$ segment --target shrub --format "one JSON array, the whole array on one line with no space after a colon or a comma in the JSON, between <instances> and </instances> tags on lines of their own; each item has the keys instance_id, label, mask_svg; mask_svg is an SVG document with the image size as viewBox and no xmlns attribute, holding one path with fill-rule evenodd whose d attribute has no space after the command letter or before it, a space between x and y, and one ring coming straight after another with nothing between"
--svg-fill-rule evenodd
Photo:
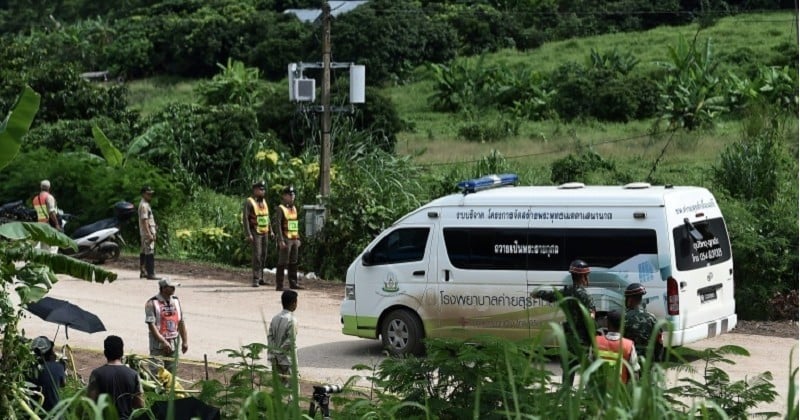
<instances>
[{"instance_id":1,"label":"shrub","mask_svg":"<svg viewBox=\"0 0 800 420\"><path fill-rule=\"evenodd\" d=\"M42 124L31 130L23 144L23 150L33 150L39 148L46 148L53 151L62 152L70 152L79 151L92 153L100 156L101 154L94 141L92 134L92 126L99 126L111 140L115 142L115 146L120 147L129 140L130 136L135 130L131 123L127 122L118 123L107 117L96 117L91 119L62 119L55 122Z\"/></svg>"},{"instance_id":2,"label":"shrub","mask_svg":"<svg viewBox=\"0 0 800 420\"><path fill-rule=\"evenodd\" d=\"M520 122L517 118L500 117L496 118L485 118L473 120L464 123L459 127L458 132L459 137L467 141L480 142L495 142L500 141L512 136L516 136L519 132Z\"/></svg>"},{"instance_id":3,"label":"shrub","mask_svg":"<svg viewBox=\"0 0 800 420\"><path fill-rule=\"evenodd\" d=\"M116 33L106 49L104 60L109 72L117 77L138 78L144 77L154 74L154 58L154 45L152 40L153 22L149 19L139 16L135 17L117 20L115 26Z\"/></svg>"},{"instance_id":4,"label":"shrub","mask_svg":"<svg viewBox=\"0 0 800 420\"><path fill-rule=\"evenodd\" d=\"M122 200L137 203L140 189L144 183L151 185L157 192L153 199L153 207L158 216L171 213L182 197L170 179L149 165L134 161L130 162L124 167L117 168L106 165L103 160L78 153L59 153L49 150L39 149L19 154L4 172L5 180L0 186L0 202L4 202L22 199L30 206L30 200L38 191L38 180L49 179L52 183L52 191L57 200L58 207L76 216L75 221L67 225L67 232L83 224L112 216L111 208L115 202ZM131 223L127 228L129 233L137 232L135 223ZM47 165L32 164L32 162L47 162Z\"/></svg>"},{"instance_id":5,"label":"shrub","mask_svg":"<svg viewBox=\"0 0 800 420\"><path fill-rule=\"evenodd\" d=\"M221 192L236 190L236 185L241 179L241 169L243 154L258 133L255 113L251 110L237 105L203 106L181 104L171 105L149 119L147 125L154 127L169 127L150 132L151 137L149 143L155 146L143 155L145 159L163 170L193 174L203 184ZM191 182L191 177L182 176L187 182Z\"/></svg>"},{"instance_id":6,"label":"shrub","mask_svg":"<svg viewBox=\"0 0 800 420\"><path fill-rule=\"evenodd\" d=\"M454 30L446 23L429 18L419 6L412 2L399 2L387 0L375 0L337 18L333 21L332 42L337 48L337 59L364 64L368 70L366 74L367 82L372 84L404 80L414 67L426 62L442 63L454 57L458 43ZM317 51L322 49L315 47Z\"/></svg>"},{"instance_id":7,"label":"shrub","mask_svg":"<svg viewBox=\"0 0 800 420\"><path fill-rule=\"evenodd\" d=\"M588 75L583 67L576 63L568 63L561 66L550 75L550 85L557 92L553 99L553 108L560 118L567 120L573 120L579 117L584 117L589 115L593 106L592 95L594 91L596 84Z\"/></svg>"},{"instance_id":8,"label":"shrub","mask_svg":"<svg viewBox=\"0 0 800 420\"><path fill-rule=\"evenodd\" d=\"M584 148L577 154L571 154L564 158L554 161L551 165L551 181L556 184L560 184L570 182L582 182L588 184L604 184L622 181L629 181L627 175L618 172L615 163L604 158L589 148Z\"/></svg>"},{"instance_id":9,"label":"shrub","mask_svg":"<svg viewBox=\"0 0 800 420\"><path fill-rule=\"evenodd\" d=\"M225 196L204 188L199 190L191 200L182 207L181 211L169 215L165 221L169 228L169 253L181 257L225 264L240 265L248 263L251 257L249 244L244 237L242 227L242 208L245 197L239 198ZM275 259L274 247L268 253L271 261Z\"/></svg>"},{"instance_id":10,"label":"shrub","mask_svg":"<svg viewBox=\"0 0 800 420\"><path fill-rule=\"evenodd\" d=\"M720 155L719 163L714 166L714 175L716 182L728 191L731 196L747 201L760 201L764 203L771 203L775 201L786 178L789 162L781 143L788 133L783 132L782 117L775 114L780 110L777 106L757 107L750 107L749 117L743 121L744 130L742 139L726 147Z\"/></svg>"},{"instance_id":11,"label":"shrub","mask_svg":"<svg viewBox=\"0 0 800 420\"><path fill-rule=\"evenodd\" d=\"M27 84L38 92L42 92L41 107L37 117L37 122L53 122L63 119L89 119L101 116L106 116L117 122L135 121L136 117L127 110L127 88L123 85L113 84L107 85L92 83L80 78L77 68L69 63L46 62L23 71L0 71L0 108L11 104L17 93Z\"/></svg>"},{"instance_id":12,"label":"shrub","mask_svg":"<svg viewBox=\"0 0 800 420\"><path fill-rule=\"evenodd\" d=\"M521 38L522 29L514 13L502 12L491 6L482 4L452 4L436 11L435 18L443 20L456 31L458 38L458 52L463 55L473 55L488 52L493 52L505 48L514 48L516 44L516 39Z\"/></svg>"}]
</instances>

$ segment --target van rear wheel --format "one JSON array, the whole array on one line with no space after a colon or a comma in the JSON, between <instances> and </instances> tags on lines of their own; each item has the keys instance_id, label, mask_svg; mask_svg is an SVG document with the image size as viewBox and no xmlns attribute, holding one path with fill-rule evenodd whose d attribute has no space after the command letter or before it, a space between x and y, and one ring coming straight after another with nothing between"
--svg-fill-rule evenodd
<instances>
[{"instance_id":1,"label":"van rear wheel","mask_svg":"<svg viewBox=\"0 0 800 420\"><path fill-rule=\"evenodd\" d=\"M394 310L386 316L382 324L381 335L383 346L392 356L419 355L423 353L424 347L422 341L422 325L418 318L413 314L406 310Z\"/></svg>"}]
</instances>

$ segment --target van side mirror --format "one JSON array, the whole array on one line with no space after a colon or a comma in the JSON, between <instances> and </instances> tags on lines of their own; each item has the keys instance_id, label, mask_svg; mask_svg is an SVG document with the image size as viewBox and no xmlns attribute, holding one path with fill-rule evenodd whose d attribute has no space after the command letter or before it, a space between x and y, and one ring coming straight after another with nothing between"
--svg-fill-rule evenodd
<instances>
[{"instance_id":1,"label":"van side mirror","mask_svg":"<svg viewBox=\"0 0 800 420\"><path fill-rule=\"evenodd\" d=\"M374 261L373 254L372 256L371 250L368 250L363 253L362 258L362 265L365 266L369 266L373 265Z\"/></svg>"}]
</instances>

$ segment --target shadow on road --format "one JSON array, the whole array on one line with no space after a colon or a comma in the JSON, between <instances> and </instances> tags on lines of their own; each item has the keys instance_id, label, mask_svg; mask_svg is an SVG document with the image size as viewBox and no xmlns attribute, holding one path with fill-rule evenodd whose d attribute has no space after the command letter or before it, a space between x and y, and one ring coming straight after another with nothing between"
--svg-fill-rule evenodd
<instances>
[{"instance_id":1,"label":"shadow on road","mask_svg":"<svg viewBox=\"0 0 800 420\"><path fill-rule=\"evenodd\" d=\"M309 346L298 349L298 359L303 367L322 368L350 369L357 364L373 365L378 363L385 358L382 348L380 340L372 340L362 339L337 342Z\"/></svg>"}]
</instances>

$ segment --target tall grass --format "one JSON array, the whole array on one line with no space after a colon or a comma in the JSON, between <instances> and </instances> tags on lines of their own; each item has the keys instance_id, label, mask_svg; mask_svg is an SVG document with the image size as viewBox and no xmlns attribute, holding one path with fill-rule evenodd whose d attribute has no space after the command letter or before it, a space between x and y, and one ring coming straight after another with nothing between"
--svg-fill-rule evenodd
<instances>
[{"instance_id":1,"label":"tall grass","mask_svg":"<svg viewBox=\"0 0 800 420\"><path fill-rule=\"evenodd\" d=\"M202 80L188 80L165 77L152 78L134 81L127 83L128 91L128 101L130 109L139 112L143 118L158 112L171 103L197 103L199 98L195 91L196 87Z\"/></svg>"}]
</instances>

